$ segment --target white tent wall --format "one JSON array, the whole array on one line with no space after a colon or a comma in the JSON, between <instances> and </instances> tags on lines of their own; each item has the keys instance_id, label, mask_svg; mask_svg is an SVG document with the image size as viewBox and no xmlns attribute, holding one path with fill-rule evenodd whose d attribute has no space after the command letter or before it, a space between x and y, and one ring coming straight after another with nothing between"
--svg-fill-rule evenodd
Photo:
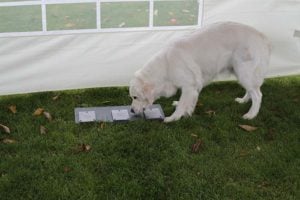
<instances>
[{"instance_id":1,"label":"white tent wall","mask_svg":"<svg viewBox=\"0 0 300 200\"><path fill-rule=\"evenodd\" d=\"M162 31L156 30L150 31L107 33L98 33L21 37L10 37L0 38L0 95L45 91L112 86L127 86L134 72L138 69L156 52L170 41L194 30L192 29ZM218 21L237 21L255 27L269 37L273 47L273 51L268 76L276 76L296 74L300 74L300 42L295 31L300 29L300 0L204 0L204 24L209 24Z\"/></svg>"}]
</instances>

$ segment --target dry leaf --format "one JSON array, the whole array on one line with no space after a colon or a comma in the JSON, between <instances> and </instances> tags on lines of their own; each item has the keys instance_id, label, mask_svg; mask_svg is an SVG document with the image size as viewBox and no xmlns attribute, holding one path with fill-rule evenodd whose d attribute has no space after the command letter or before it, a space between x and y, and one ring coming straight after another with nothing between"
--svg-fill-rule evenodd
<instances>
[{"instance_id":1,"label":"dry leaf","mask_svg":"<svg viewBox=\"0 0 300 200\"><path fill-rule=\"evenodd\" d=\"M202 150L203 149L203 145L204 145L203 141L199 139L197 139L196 143L192 145L191 152L194 153L199 153L201 149Z\"/></svg>"},{"instance_id":2,"label":"dry leaf","mask_svg":"<svg viewBox=\"0 0 300 200\"><path fill-rule=\"evenodd\" d=\"M14 114L18 112L17 111L16 105L12 105L7 108Z\"/></svg>"},{"instance_id":3,"label":"dry leaf","mask_svg":"<svg viewBox=\"0 0 300 200\"><path fill-rule=\"evenodd\" d=\"M44 135L48 132L47 131L46 127L45 127L41 125L40 128L40 134Z\"/></svg>"},{"instance_id":4,"label":"dry leaf","mask_svg":"<svg viewBox=\"0 0 300 200\"><path fill-rule=\"evenodd\" d=\"M176 24L177 22L178 21L174 18L170 19L170 21L171 24Z\"/></svg>"},{"instance_id":5,"label":"dry leaf","mask_svg":"<svg viewBox=\"0 0 300 200\"><path fill-rule=\"evenodd\" d=\"M190 11L186 9L183 9L182 12L185 13L189 13Z\"/></svg>"},{"instance_id":6,"label":"dry leaf","mask_svg":"<svg viewBox=\"0 0 300 200\"><path fill-rule=\"evenodd\" d=\"M202 107L203 105L200 101L197 103L197 107Z\"/></svg>"},{"instance_id":7,"label":"dry leaf","mask_svg":"<svg viewBox=\"0 0 300 200\"><path fill-rule=\"evenodd\" d=\"M12 139L6 138L5 138L1 141L5 144L11 144L16 143L16 141Z\"/></svg>"},{"instance_id":8,"label":"dry leaf","mask_svg":"<svg viewBox=\"0 0 300 200\"><path fill-rule=\"evenodd\" d=\"M71 171L71 169L69 167L65 166L63 170L66 174L67 173Z\"/></svg>"},{"instance_id":9,"label":"dry leaf","mask_svg":"<svg viewBox=\"0 0 300 200\"><path fill-rule=\"evenodd\" d=\"M87 152L91 150L91 146L89 145L84 145L84 151Z\"/></svg>"},{"instance_id":10,"label":"dry leaf","mask_svg":"<svg viewBox=\"0 0 300 200\"><path fill-rule=\"evenodd\" d=\"M56 101L59 97L59 95L57 95L51 98L53 99L51 100Z\"/></svg>"},{"instance_id":11,"label":"dry leaf","mask_svg":"<svg viewBox=\"0 0 300 200\"><path fill-rule=\"evenodd\" d=\"M216 112L212 110L207 110L209 111L204 112L210 116L212 116L216 115Z\"/></svg>"},{"instance_id":12,"label":"dry leaf","mask_svg":"<svg viewBox=\"0 0 300 200\"><path fill-rule=\"evenodd\" d=\"M256 148L259 152L261 149L258 145Z\"/></svg>"},{"instance_id":13,"label":"dry leaf","mask_svg":"<svg viewBox=\"0 0 300 200\"><path fill-rule=\"evenodd\" d=\"M91 150L91 146L86 144L79 144L75 150L75 153L85 152L89 152Z\"/></svg>"},{"instance_id":14,"label":"dry leaf","mask_svg":"<svg viewBox=\"0 0 300 200\"><path fill-rule=\"evenodd\" d=\"M123 22L117 26L121 27L120 28L124 27L126 24L127 23Z\"/></svg>"},{"instance_id":15,"label":"dry leaf","mask_svg":"<svg viewBox=\"0 0 300 200\"><path fill-rule=\"evenodd\" d=\"M251 132L255 131L256 129L257 131L257 127L255 127L247 125L239 125L239 127L246 131Z\"/></svg>"},{"instance_id":16,"label":"dry leaf","mask_svg":"<svg viewBox=\"0 0 300 200\"><path fill-rule=\"evenodd\" d=\"M44 116L50 121L52 121L53 118L52 117L50 113L48 112L43 112Z\"/></svg>"},{"instance_id":17,"label":"dry leaf","mask_svg":"<svg viewBox=\"0 0 300 200\"><path fill-rule=\"evenodd\" d=\"M35 110L33 114L35 116L41 116L39 115L43 114L44 110L43 108L39 108Z\"/></svg>"},{"instance_id":18,"label":"dry leaf","mask_svg":"<svg viewBox=\"0 0 300 200\"><path fill-rule=\"evenodd\" d=\"M248 155L249 153L247 151L243 150L241 150L239 154L240 157L243 157Z\"/></svg>"},{"instance_id":19,"label":"dry leaf","mask_svg":"<svg viewBox=\"0 0 300 200\"><path fill-rule=\"evenodd\" d=\"M191 136L197 138L199 136L195 134L191 134Z\"/></svg>"},{"instance_id":20,"label":"dry leaf","mask_svg":"<svg viewBox=\"0 0 300 200\"><path fill-rule=\"evenodd\" d=\"M262 182L262 183L257 186L260 188L271 186L269 185L271 184L265 181Z\"/></svg>"},{"instance_id":21,"label":"dry leaf","mask_svg":"<svg viewBox=\"0 0 300 200\"><path fill-rule=\"evenodd\" d=\"M104 101L99 104L107 104L111 102L112 101Z\"/></svg>"},{"instance_id":22,"label":"dry leaf","mask_svg":"<svg viewBox=\"0 0 300 200\"><path fill-rule=\"evenodd\" d=\"M71 28L75 26L77 24L72 23L69 23L65 24L66 29L67 28Z\"/></svg>"},{"instance_id":23,"label":"dry leaf","mask_svg":"<svg viewBox=\"0 0 300 200\"><path fill-rule=\"evenodd\" d=\"M106 122L101 122L100 124L100 128L103 129L104 129L106 124L104 123Z\"/></svg>"},{"instance_id":24,"label":"dry leaf","mask_svg":"<svg viewBox=\"0 0 300 200\"><path fill-rule=\"evenodd\" d=\"M10 133L10 131L9 127L6 126L2 124L0 124L0 128L6 133Z\"/></svg>"}]
</instances>

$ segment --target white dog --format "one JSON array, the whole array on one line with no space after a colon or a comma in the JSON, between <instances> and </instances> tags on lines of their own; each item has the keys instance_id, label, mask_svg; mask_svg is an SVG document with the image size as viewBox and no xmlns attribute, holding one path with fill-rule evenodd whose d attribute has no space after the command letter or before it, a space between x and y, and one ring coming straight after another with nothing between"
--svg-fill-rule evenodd
<instances>
[{"instance_id":1,"label":"white dog","mask_svg":"<svg viewBox=\"0 0 300 200\"><path fill-rule=\"evenodd\" d=\"M233 72L236 76L239 82L246 90L244 97L234 99L240 103L244 103L251 99L252 103L250 110L242 117L245 119L253 119L258 113L261 105L262 95L260 88L263 83L265 73L269 63L270 53L270 46L268 41L265 36L256 30L248 26L236 23L229 22L213 24L202 28L170 44L156 55L141 69L135 73L135 76L130 83L130 96L134 99L131 106L134 113L140 113L157 99L162 96L169 97L175 94L177 89L181 89L181 95L180 99L176 104L176 111L170 116L165 118L164 122L169 122L177 120L184 116L191 116L195 108L199 94L203 87L210 83L216 76L223 72Z\"/></svg>"}]
</instances>

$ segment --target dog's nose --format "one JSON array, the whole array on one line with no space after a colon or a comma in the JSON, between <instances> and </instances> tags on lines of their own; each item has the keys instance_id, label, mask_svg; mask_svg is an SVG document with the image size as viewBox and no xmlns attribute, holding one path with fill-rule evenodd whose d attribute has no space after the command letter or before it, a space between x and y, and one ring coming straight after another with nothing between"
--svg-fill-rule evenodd
<instances>
[{"instance_id":1,"label":"dog's nose","mask_svg":"<svg viewBox=\"0 0 300 200\"><path fill-rule=\"evenodd\" d=\"M133 113L135 113L134 109L132 108L129 110Z\"/></svg>"}]
</instances>

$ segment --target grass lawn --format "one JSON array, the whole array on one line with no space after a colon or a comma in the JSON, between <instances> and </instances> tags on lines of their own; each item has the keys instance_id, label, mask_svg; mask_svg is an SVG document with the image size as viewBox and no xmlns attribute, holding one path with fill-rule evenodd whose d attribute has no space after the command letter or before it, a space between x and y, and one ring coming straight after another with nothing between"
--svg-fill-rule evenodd
<instances>
[{"instance_id":1,"label":"grass lawn","mask_svg":"<svg viewBox=\"0 0 300 200\"><path fill-rule=\"evenodd\" d=\"M10 127L11 134L0 131L0 199L107 199L257 199L299 199L300 169L300 76L271 79L266 81L262 88L264 96L261 111L257 118L251 121L242 120L241 116L248 110L250 104L240 105L234 102L234 98L243 95L243 90L236 82L225 82L215 83L204 89L199 99L199 103L193 116L174 123L166 124L156 121L138 121L127 123L110 124L92 123L78 125L74 123L74 107L82 106L129 105L128 88L104 88L69 91L40 93L0 97L0 123ZM158 100L163 107L166 114L170 114L174 108L170 105L175 98ZM43 108L54 117L50 123L44 116L33 116L33 112L38 108ZM196 141L198 137L203 143L198 153L192 153L191 147ZM241 123L257 127L257 131L247 132L238 127ZM18 112L13 114L7 107L15 104ZM47 127L47 134L40 134L40 125ZM59 94L56 100L51 99ZM7 144L9 138L11 143Z\"/></svg>"}]
</instances>

